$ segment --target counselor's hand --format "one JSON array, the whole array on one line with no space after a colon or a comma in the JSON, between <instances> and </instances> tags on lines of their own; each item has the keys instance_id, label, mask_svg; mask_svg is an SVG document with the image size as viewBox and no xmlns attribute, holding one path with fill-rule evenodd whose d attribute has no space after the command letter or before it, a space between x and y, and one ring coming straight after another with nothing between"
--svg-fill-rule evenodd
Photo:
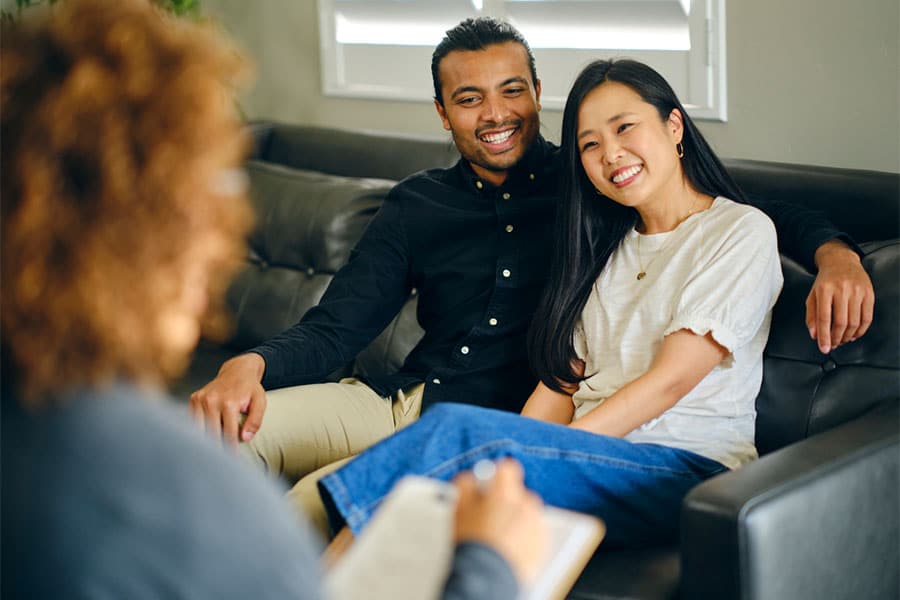
<instances>
[{"instance_id":1,"label":"counselor's hand","mask_svg":"<svg viewBox=\"0 0 900 600\"><path fill-rule=\"evenodd\" d=\"M266 397L261 382L265 367L265 362L259 354L249 353L231 359L225 362L214 379L202 388L191 395L189 404L191 413L200 426L217 436L221 435L226 441L236 446L240 435L240 440L246 442L250 441L261 425L266 406ZM241 426L240 419L242 414L246 414L246 419Z\"/></svg>"},{"instance_id":2,"label":"counselor's hand","mask_svg":"<svg viewBox=\"0 0 900 600\"><path fill-rule=\"evenodd\" d=\"M454 481L458 491L458 499L455 522L455 542L473 541L482 543L495 549L510 565L520 582L531 582L536 575L542 560L549 547L549 530L544 515L540 498L525 488L523 469L517 461L506 459L496 464L496 474L484 490L479 489L474 476L471 472L460 473Z\"/></svg>"},{"instance_id":3,"label":"counselor's hand","mask_svg":"<svg viewBox=\"0 0 900 600\"><path fill-rule=\"evenodd\" d=\"M812 338L817 340L819 349L823 353L827 353L842 344L853 341L865 334L872 322L875 297L871 280L862 266L858 255L843 242L832 240L820 246L815 255L818 273L811 291L806 300L806 324Z\"/></svg>"}]
</instances>

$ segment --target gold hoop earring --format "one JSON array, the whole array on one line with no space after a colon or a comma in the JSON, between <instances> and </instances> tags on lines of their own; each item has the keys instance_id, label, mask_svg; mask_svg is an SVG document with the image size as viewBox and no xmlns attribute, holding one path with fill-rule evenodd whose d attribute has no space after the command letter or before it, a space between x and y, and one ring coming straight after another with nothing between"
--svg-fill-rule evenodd
<instances>
[{"instance_id":1,"label":"gold hoop earring","mask_svg":"<svg viewBox=\"0 0 900 600\"><path fill-rule=\"evenodd\" d=\"M683 144L680 142L676 144L676 153L679 158L683 158L684 154L684 149Z\"/></svg>"}]
</instances>

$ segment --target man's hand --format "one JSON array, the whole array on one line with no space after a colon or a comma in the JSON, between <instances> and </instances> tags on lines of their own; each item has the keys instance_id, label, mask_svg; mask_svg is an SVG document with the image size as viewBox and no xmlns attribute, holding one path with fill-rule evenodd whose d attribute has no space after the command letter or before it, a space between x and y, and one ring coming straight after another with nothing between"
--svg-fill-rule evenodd
<instances>
[{"instance_id":1,"label":"man's hand","mask_svg":"<svg viewBox=\"0 0 900 600\"><path fill-rule=\"evenodd\" d=\"M259 354L249 353L231 359L223 364L215 378L205 386L190 396L190 412L201 426L217 436L221 435L226 441L237 446L239 431L241 441L249 442L260 428L266 405L266 397L261 382L265 367L265 362ZM241 426L240 421L242 414L246 414L246 419Z\"/></svg>"},{"instance_id":2,"label":"man's hand","mask_svg":"<svg viewBox=\"0 0 900 600\"><path fill-rule=\"evenodd\" d=\"M819 349L823 353L827 353L842 344L853 341L865 334L872 322L874 305L874 291L870 278L863 268L858 255L843 242L831 240L818 248L815 255L818 273L811 291L806 300L806 324L812 338L817 340Z\"/></svg>"},{"instance_id":3,"label":"man's hand","mask_svg":"<svg viewBox=\"0 0 900 600\"><path fill-rule=\"evenodd\" d=\"M455 525L455 538L457 543L465 541L475 541L493 547L509 564L521 582L532 582L549 547L549 530L543 514L542 503L539 497L525 488L523 482L523 469L518 462L508 459L497 463L495 475L484 490L479 489L474 476L471 472L461 473L454 481L458 491Z\"/></svg>"}]
</instances>

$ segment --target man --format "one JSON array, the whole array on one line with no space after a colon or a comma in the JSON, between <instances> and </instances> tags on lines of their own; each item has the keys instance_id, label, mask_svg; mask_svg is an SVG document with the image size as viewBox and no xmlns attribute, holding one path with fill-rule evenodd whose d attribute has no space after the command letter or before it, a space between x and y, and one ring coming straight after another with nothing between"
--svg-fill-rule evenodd
<instances>
[{"instance_id":1,"label":"man","mask_svg":"<svg viewBox=\"0 0 900 600\"><path fill-rule=\"evenodd\" d=\"M559 149L539 136L540 86L530 48L517 30L503 22L484 18L466 20L449 31L433 53L432 72L437 112L463 157L455 167L418 173L395 187L321 300L297 325L253 350L226 362L212 382L191 396L191 410L206 427L230 440L248 442L243 449L271 470L295 478L354 455L417 418L422 409L437 402L454 400L518 412L535 385L525 354L525 335L546 277L560 165ZM778 206L767 210L779 230L781 248L805 264L818 266L819 274L808 301L808 326L823 352L864 334L872 320L873 289L856 253L838 238L842 234L827 222L799 207ZM397 373L386 377L313 385L361 351L394 317L414 286L419 292L418 320L426 333ZM291 493L295 502L310 509L318 502L313 475L300 482ZM263 390L296 385L268 394ZM265 412L267 426L259 430Z\"/></svg>"}]
</instances>

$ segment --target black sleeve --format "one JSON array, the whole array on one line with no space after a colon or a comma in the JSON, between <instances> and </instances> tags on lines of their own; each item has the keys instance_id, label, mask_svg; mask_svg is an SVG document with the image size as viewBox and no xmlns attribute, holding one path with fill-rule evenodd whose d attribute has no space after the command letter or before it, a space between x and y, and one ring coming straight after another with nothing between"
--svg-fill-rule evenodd
<instances>
[{"instance_id":1,"label":"black sleeve","mask_svg":"<svg viewBox=\"0 0 900 600\"><path fill-rule=\"evenodd\" d=\"M824 243L834 239L841 240L862 257L862 252L854 240L828 220L822 212L810 209L801 205L783 201L777 201L748 195L746 199L748 204L752 205L766 213L774 223L777 232L779 251L802 265L814 274L817 270L814 259L815 252Z\"/></svg>"},{"instance_id":2,"label":"black sleeve","mask_svg":"<svg viewBox=\"0 0 900 600\"><path fill-rule=\"evenodd\" d=\"M348 263L338 271L317 306L310 309L296 325L251 350L264 358L266 366L262 383L266 389L317 382L350 361L376 337L399 312L411 291L408 275L408 249L400 202L392 190L351 253Z\"/></svg>"},{"instance_id":3,"label":"black sleeve","mask_svg":"<svg viewBox=\"0 0 900 600\"><path fill-rule=\"evenodd\" d=\"M519 589L518 582L508 563L493 549L480 543L464 542L456 547L450 573L441 600L483 600L512 599L517 597Z\"/></svg>"}]
</instances>

